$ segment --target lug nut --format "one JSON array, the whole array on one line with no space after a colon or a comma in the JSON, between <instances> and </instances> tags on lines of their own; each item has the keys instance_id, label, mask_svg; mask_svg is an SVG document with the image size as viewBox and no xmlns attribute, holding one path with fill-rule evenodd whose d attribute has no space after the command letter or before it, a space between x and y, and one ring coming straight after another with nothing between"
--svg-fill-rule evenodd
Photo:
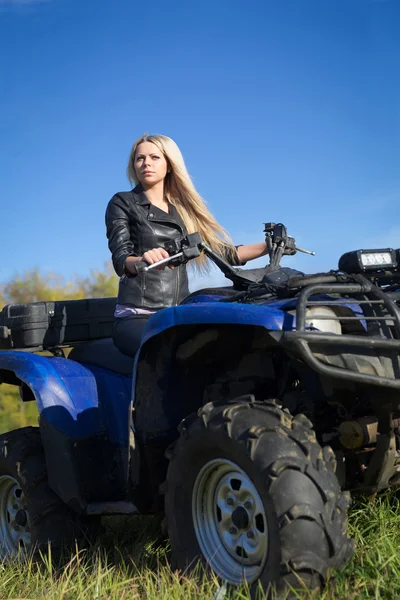
<instances>
[{"instance_id":1,"label":"lug nut","mask_svg":"<svg viewBox=\"0 0 400 600\"><path fill-rule=\"evenodd\" d=\"M252 500L248 500L244 503L244 507L248 510L251 509L253 505L251 501Z\"/></svg>"},{"instance_id":2,"label":"lug nut","mask_svg":"<svg viewBox=\"0 0 400 600\"><path fill-rule=\"evenodd\" d=\"M247 537L250 539L254 539L255 538L255 534L253 530L249 530L247 533Z\"/></svg>"},{"instance_id":3,"label":"lug nut","mask_svg":"<svg viewBox=\"0 0 400 600\"><path fill-rule=\"evenodd\" d=\"M229 533L232 535L236 535L237 533L237 528L233 526L229 528Z\"/></svg>"},{"instance_id":4,"label":"lug nut","mask_svg":"<svg viewBox=\"0 0 400 600\"><path fill-rule=\"evenodd\" d=\"M227 503L229 506L233 506L235 502L235 499L232 497L228 497L227 499Z\"/></svg>"}]
</instances>

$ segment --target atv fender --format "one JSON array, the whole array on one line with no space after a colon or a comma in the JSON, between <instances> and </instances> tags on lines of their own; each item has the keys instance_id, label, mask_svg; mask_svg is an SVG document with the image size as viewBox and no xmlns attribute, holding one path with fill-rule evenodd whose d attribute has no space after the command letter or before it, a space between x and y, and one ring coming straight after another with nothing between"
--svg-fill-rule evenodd
<instances>
[{"instance_id":1,"label":"atv fender","mask_svg":"<svg viewBox=\"0 0 400 600\"><path fill-rule=\"evenodd\" d=\"M126 477L120 472L127 469L125 464L123 467L120 454L123 449L116 447L109 438L99 407L96 378L91 371L78 363L64 358L48 357L17 351L0 352L0 381L28 386L35 398L39 412L39 425L47 463L49 485L59 495L62 500L77 512L82 512L88 503L121 499L126 492Z\"/></svg>"},{"instance_id":2,"label":"atv fender","mask_svg":"<svg viewBox=\"0 0 400 600\"><path fill-rule=\"evenodd\" d=\"M203 337L209 336L213 337L213 332L223 328L235 332L237 338L244 334L246 330L261 330L263 335L269 335L268 332L279 332L285 329L291 329L293 322L293 316L277 308L267 308L261 305L237 304L210 302L200 302L194 304L182 305L165 309L154 314L148 322L143 333L141 346L136 355L133 372L133 383L132 400L137 410L144 405L146 413L150 411L149 417L154 421L158 420L157 402L154 396L167 395L169 387L166 383L166 379L170 373L171 361L175 360L175 339L185 332L193 332L193 336L199 337L199 332L204 332Z\"/></svg>"},{"instance_id":3,"label":"atv fender","mask_svg":"<svg viewBox=\"0 0 400 600\"><path fill-rule=\"evenodd\" d=\"M292 327L293 317L281 310L260 305L243 304L213 301L215 302L198 302L191 304L168 308L158 312L152 316L145 328L142 340L142 344L167 329L177 326L222 324L259 326L271 331L278 331Z\"/></svg>"},{"instance_id":4,"label":"atv fender","mask_svg":"<svg viewBox=\"0 0 400 600\"><path fill-rule=\"evenodd\" d=\"M64 358L48 357L17 351L0 352L0 376L2 380L8 381L6 371L14 373L19 382L26 384L32 392L35 398L41 418L45 418L47 422L71 437L83 437L99 432L101 428L98 412L98 398L95 378L89 370L77 363Z\"/></svg>"},{"instance_id":5,"label":"atv fender","mask_svg":"<svg viewBox=\"0 0 400 600\"><path fill-rule=\"evenodd\" d=\"M205 395L210 393L215 372L228 373L232 369L238 369L246 378L245 386L251 379L257 364L244 364L256 351L255 340L262 341L262 348L276 343L271 332L280 330L292 321L292 317L277 309L266 310L265 306L233 304L225 302L203 302L164 309L153 315L147 324L143 333L141 346L136 356L134 371L133 394L135 431L142 462L146 467L146 472L155 498L160 483L165 479L166 463L164 456L165 450L177 437L177 427L183 418L199 409L205 403ZM270 364L262 364L262 376L274 379ZM239 392L231 386L228 393L237 396L248 391Z\"/></svg>"}]
</instances>

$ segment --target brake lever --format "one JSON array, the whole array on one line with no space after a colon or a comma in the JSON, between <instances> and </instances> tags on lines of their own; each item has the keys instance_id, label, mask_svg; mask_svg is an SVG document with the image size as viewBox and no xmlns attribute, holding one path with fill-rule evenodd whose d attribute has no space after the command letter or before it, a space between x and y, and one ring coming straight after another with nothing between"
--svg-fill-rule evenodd
<instances>
[{"instance_id":1,"label":"brake lever","mask_svg":"<svg viewBox=\"0 0 400 600\"><path fill-rule=\"evenodd\" d=\"M154 268L156 268L162 265L167 264L172 261L176 259L184 256L184 252L182 251L178 253L170 256L154 263L143 268L143 271L146 272Z\"/></svg>"},{"instance_id":2,"label":"brake lever","mask_svg":"<svg viewBox=\"0 0 400 600\"><path fill-rule=\"evenodd\" d=\"M316 252L307 250L299 247L295 246L295 250L296 250L303 253L314 256L316 255Z\"/></svg>"},{"instance_id":3,"label":"brake lever","mask_svg":"<svg viewBox=\"0 0 400 600\"><path fill-rule=\"evenodd\" d=\"M197 232L192 234L188 234L180 243L181 250L176 253L178 246L176 241L173 241L166 245L166 249L170 254L170 256L157 262L147 266L143 270L146 272L154 268L171 263L175 266L178 266L200 256L203 249L201 237Z\"/></svg>"}]
</instances>

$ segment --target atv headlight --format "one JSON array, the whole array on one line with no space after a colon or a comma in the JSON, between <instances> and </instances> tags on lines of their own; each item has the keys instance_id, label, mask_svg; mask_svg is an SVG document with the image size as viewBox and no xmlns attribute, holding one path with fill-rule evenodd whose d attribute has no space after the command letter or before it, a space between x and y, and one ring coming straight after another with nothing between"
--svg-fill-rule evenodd
<instances>
[{"instance_id":1,"label":"atv headlight","mask_svg":"<svg viewBox=\"0 0 400 600\"><path fill-rule=\"evenodd\" d=\"M344 272L351 273L375 272L376 271L397 269L398 263L394 249L382 249L380 250L360 250L346 253L339 259L339 269Z\"/></svg>"},{"instance_id":2,"label":"atv headlight","mask_svg":"<svg viewBox=\"0 0 400 600\"><path fill-rule=\"evenodd\" d=\"M306 327L309 327L325 333L342 334L342 329L340 321L334 310L328 307L320 306L314 306L306 310Z\"/></svg>"},{"instance_id":3,"label":"atv headlight","mask_svg":"<svg viewBox=\"0 0 400 600\"><path fill-rule=\"evenodd\" d=\"M390 252L380 252L382 253L374 252L376 253L370 252L362 252L360 255L361 263L363 267L379 267L394 266L394 260L393 260Z\"/></svg>"}]
</instances>

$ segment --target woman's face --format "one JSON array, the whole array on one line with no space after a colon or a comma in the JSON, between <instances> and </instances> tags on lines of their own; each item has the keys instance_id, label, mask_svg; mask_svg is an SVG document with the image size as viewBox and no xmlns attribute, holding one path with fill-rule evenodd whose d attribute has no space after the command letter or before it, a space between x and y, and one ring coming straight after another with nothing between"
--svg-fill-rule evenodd
<instances>
[{"instance_id":1,"label":"woman's face","mask_svg":"<svg viewBox=\"0 0 400 600\"><path fill-rule=\"evenodd\" d=\"M146 141L139 144L136 150L134 161L134 165L137 177L141 184L146 188L150 188L164 180L168 169L168 164L163 154L156 145L151 142Z\"/></svg>"}]
</instances>

